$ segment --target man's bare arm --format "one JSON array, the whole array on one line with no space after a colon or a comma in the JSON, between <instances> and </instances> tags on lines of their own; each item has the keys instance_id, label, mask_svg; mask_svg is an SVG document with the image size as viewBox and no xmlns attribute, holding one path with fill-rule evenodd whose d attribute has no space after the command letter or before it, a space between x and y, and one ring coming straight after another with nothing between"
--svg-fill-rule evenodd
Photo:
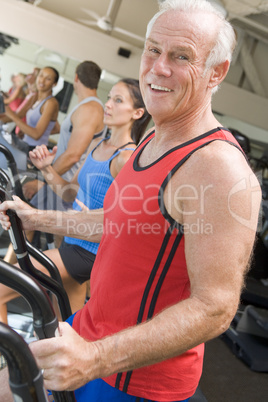
<instances>
[{"instance_id":1,"label":"man's bare arm","mask_svg":"<svg viewBox=\"0 0 268 402\"><path fill-rule=\"evenodd\" d=\"M39 230L54 234L63 235L80 238L86 240L99 243L100 241L103 229L103 209L95 210L90 210L84 209L81 211L75 211L71 210L67 212L57 211L46 211L34 209L15 196L13 201L7 201L1 204L0 205L0 223L4 229L8 230L10 227L9 217L5 214L7 209L14 209L22 222L24 230Z\"/></svg>"},{"instance_id":2,"label":"man's bare arm","mask_svg":"<svg viewBox=\"0 0 268 402\"><path fill-rule=\"evenodd\" d=\"M99 132L103 127L103 108L97 102L89 102L79 107L72 115L72 122L73 128L66 151L58 157L53 166L56 172L60 175L64 174L67 171L76 163L80 160L82 155L86 152L93 138L95 133Z\"/></svg>"}]
</instances>

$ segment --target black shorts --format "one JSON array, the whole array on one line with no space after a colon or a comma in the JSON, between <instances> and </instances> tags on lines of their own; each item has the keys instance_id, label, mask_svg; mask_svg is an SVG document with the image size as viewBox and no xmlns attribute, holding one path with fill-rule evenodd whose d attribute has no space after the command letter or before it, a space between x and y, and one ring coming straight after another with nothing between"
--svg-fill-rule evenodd
<instances>
[{"instance_id":1,"label":"black shorts","mask_svg":"<svg viewBox=\"0 0 268 402\"><path fill-rule=\"evenodd\" d=\"M59 252L65 267L67 271L74 280L81 284L90 279L91 272L96 255L88 251L77 245L69 244L63 241L59 249Z\"/></svg>"}]
</instances>

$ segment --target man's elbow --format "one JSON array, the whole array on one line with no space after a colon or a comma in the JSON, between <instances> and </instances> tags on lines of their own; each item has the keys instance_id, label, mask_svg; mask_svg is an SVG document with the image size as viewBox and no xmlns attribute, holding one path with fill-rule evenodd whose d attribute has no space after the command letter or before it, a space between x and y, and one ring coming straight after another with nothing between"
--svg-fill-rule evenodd
<instances>
[{"instance_id":1,"label":"man's elbow","mask_svg":"<svg viewBox=\"0 0 268 402\"><path fill-rule=\"evenodd\" d=\"M80 161L80 160L82 156L80 153L78 154L73 154L70 159L72 162L72 164L74 164Z\"/></svg>"},{"instance_id":2,"label":"man's elbow","mask_svg":"<svg viewBox=\"0 0 268 402\"><path fill-rule=\"evenodd\" d=\"M225 332L229 327L237 311L239 304L239 300L240 299L231 297L227 300L219 304L217 312L217 324L215 327L216 332L215 336L218 336Z\"/></svg>"},{"instance_id":3,"label":"man's elbow","mask_svg":"<svg viewBox=\"0 0 268 402\"><path fill-rule=\"evenodd\" d=\"M239 303L239 296L232 294L227 295L220 292L218 292L218 295L210 299L208 298L206 301L202 300L204 318L206 323L207 332L208 340L219 336L226 331L229 327L237 311Z\"/></svg>"}]
</instances>

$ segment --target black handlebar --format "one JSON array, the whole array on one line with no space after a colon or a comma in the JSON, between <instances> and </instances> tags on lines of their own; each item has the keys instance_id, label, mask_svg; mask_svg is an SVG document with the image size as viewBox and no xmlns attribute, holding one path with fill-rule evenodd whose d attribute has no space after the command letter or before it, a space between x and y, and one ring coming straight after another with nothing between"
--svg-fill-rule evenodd
<instances>
[{"instance_id":1,"label":"black handlebar","mask_svg":"<svg viewBox=\"0 0 268 402\"><path fill-rule=\"evenodd\" d=\"M36 279L47 289L56 295L63 320L66 320L72 313L68 296L62 285L62 281L57 268L53 262L46 256L34 247L28 243L26 243L21 221L14 210L7 210L6 212L10 219L11 227L9 230L9 235L19 264L22 270L32 275ZM35 268L30 259L29 254L30 254L40 262L49 271L52 276L52 278ZM7 191L0 187L0 202L11 199Z\"/></svg>"},{"instance_id":2,"label":"black handlebar","mask_svg":"<svg viewBox=\"0 0 268 402\"><path fill-rule=\"evenodd\" d=\"M43 384L43 379L41 371L38 368L35 360L27 344L19 334L3 323L0 323L0 349L7 361L9 373L9 384L16 401L17 400L28 402L49 402Z\"/></svg>"},{"instance_id":3,"label":"black handlebar","mask_svg":"<svg viewBox=\"0 0 268 402\"><path fill-rule=\"evenodd\" d=\"M2 144L0 144L0 152L3 153L7 160L8 165L15 163L15 160L12 153L11 153L9 149Z\"/></svg>"},{"instance_id":4,"label":"black handlebar","mask_svg":"<svg viewBox=\"0 0 268 402\"><path fill-rule=\"evenodd\" d=\"M9 176L7 174L1 167L0 169L0 185L7 190L10 191L12 190Z\"/></svg>"},{"instance_id":5,"label":"black handlebar","mask_svg":"<svg viewBox=\"0 0 268 402\"><path fill-rule=\"evenodd\" d=\"M8 178L10 188L7 190L11 191L18 196L25 202L28 203L27 199L24 196L21 183L19 174L15 160L10 150L7 148L2 144L0 144L0 153L2 152L6 158L7 160L7 166L9 170L10 176L9 178L6 173L1 169L0 170L0 182L1 184L1 176L5 176L6 177L2 177L2 180L6 180ZM47 233L46 234L47 242L49 247L54 244L54 238L53 234ZM3 187L6 188L5 184Z\"/></svg>"},{"instance_id":6,"label":"black handlebar","mask_svg":"<svg viewBox=\"0 0 268 402\"><path fill-rule=\"evenodd\" d=\"M59 285L63 286L62 279L58 270L58 269L52 260L45 254L41 251L35 247L26 239L25 238L28 252L33 257L41 264L45 266L45 267L48 271L52 279L53 279L59 283Z\"/></svg>"},{"instance_id":7,"label":"black handlebar","mask_svg":"<svg viewBox=\"0 0 268 402\"><path fill-rule=\"evenodd\" d=\"M15 160L12 154L8 148L7 148L2 144L0 144L0 152L3 153L6 158L7 162L7 166L11 174L10 176L10 180L13 188L14 188L15 194L21 198L23 200L25 200L23 193L19 174Z\"/></svg>"},{"instance_id":8,"label":"black handlebar","mask_svg":"<svg viewBox=\"0 0 268 402\"><path fill-rule=\"evenodd\" d=\"M46 292L32 276L18 268L0 259L0 273L1 283L13 289L23 296L27 300L31 307L33 312L33 323L34 329L39 339L49 338L54 336L58 327L58 321L49 298Z\"/></svg>"},{"instance_id":9,"label":"black handlebar","mask_svg":"<svg viewBox=\"0 0 268 402\"><path fill-rule=\"evenodd\" d=\"M47 294L41 286L32 276L16 267L0 259L0 273L1 283L11 288L21 294L27 301L31 307L33 314L33 324L35 332L39 339L51 338L57 335L58 321L50 300ZM60 392L53 391L54 402L75 402L75 397L73 392L64 391Z\"/></svg>"},{"instance_id":10,"label":"black handlebar","mask_svg":"<svg viewBox=\"0 0 268 402\"><path fill-rule=\"evenodd\" d=\"M19 263L23 271L5 262L0 259L0 277L3 284L12 288L26 298L32 308L34 321L33 325L37 335L40 339L54 337L58 326L58 321L48 296L44 290L39 284L36 279L47 289L56 295L61 312L63 321L72 314L69 301L66 291L62 286L62 281L57 268L53 262L46 256L25 240L22 224L14 210L7 210L10 219L11 225L9 232L11 241ZM11 173L10 179L1 168L0 175L1 183L5 188L0 187L0 202L11 199L8 186L7 179L11 183L14 193L25 201L17 167L13 155L7 148L0 144L0 150L6 157L8 167ZM18 389L16 383L13 379L14 373L10 379L10 384L13 394L18 396L18 400L30 402L46 402L47 400L43 394L42 377L39 372L35 378L36 384L39 390L35 399L30 399L29 392L27 388L27 384L22 384ZM60 392L52 391L55 402L75 402L75 397L73 392L64 391ZM31 262L29 254L33 255L37 260L47 268L52 277L52 279L35 268ZM2 343L4 349L3 353L7 358L9 366L15 367L13 358L8 344ZM25 368L32 365L23 364L23 373ZM26 353L25 348L21 348L23 354ZM10 374L13 371L9 368ZM22 394L25 399L22 399Z\"/></svg>"}]
</instances>

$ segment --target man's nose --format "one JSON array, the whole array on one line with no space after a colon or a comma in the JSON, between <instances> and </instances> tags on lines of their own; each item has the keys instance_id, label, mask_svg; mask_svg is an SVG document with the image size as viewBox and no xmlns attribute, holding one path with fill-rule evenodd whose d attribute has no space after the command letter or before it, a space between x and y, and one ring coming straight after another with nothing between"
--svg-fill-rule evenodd
<instances>
[{"instance_id":1,"label":"man's nose","mask_svg":"<svg viewBox=\"0 0 268 402\"><path fill-rule=\"evenodd\" d=\"M155 75L162 75L167 76L167 77L171 75L171 70L169 61L167 55L163 54L161 54L154 62L152 70Z\"/></svg>"}]
</instances>

